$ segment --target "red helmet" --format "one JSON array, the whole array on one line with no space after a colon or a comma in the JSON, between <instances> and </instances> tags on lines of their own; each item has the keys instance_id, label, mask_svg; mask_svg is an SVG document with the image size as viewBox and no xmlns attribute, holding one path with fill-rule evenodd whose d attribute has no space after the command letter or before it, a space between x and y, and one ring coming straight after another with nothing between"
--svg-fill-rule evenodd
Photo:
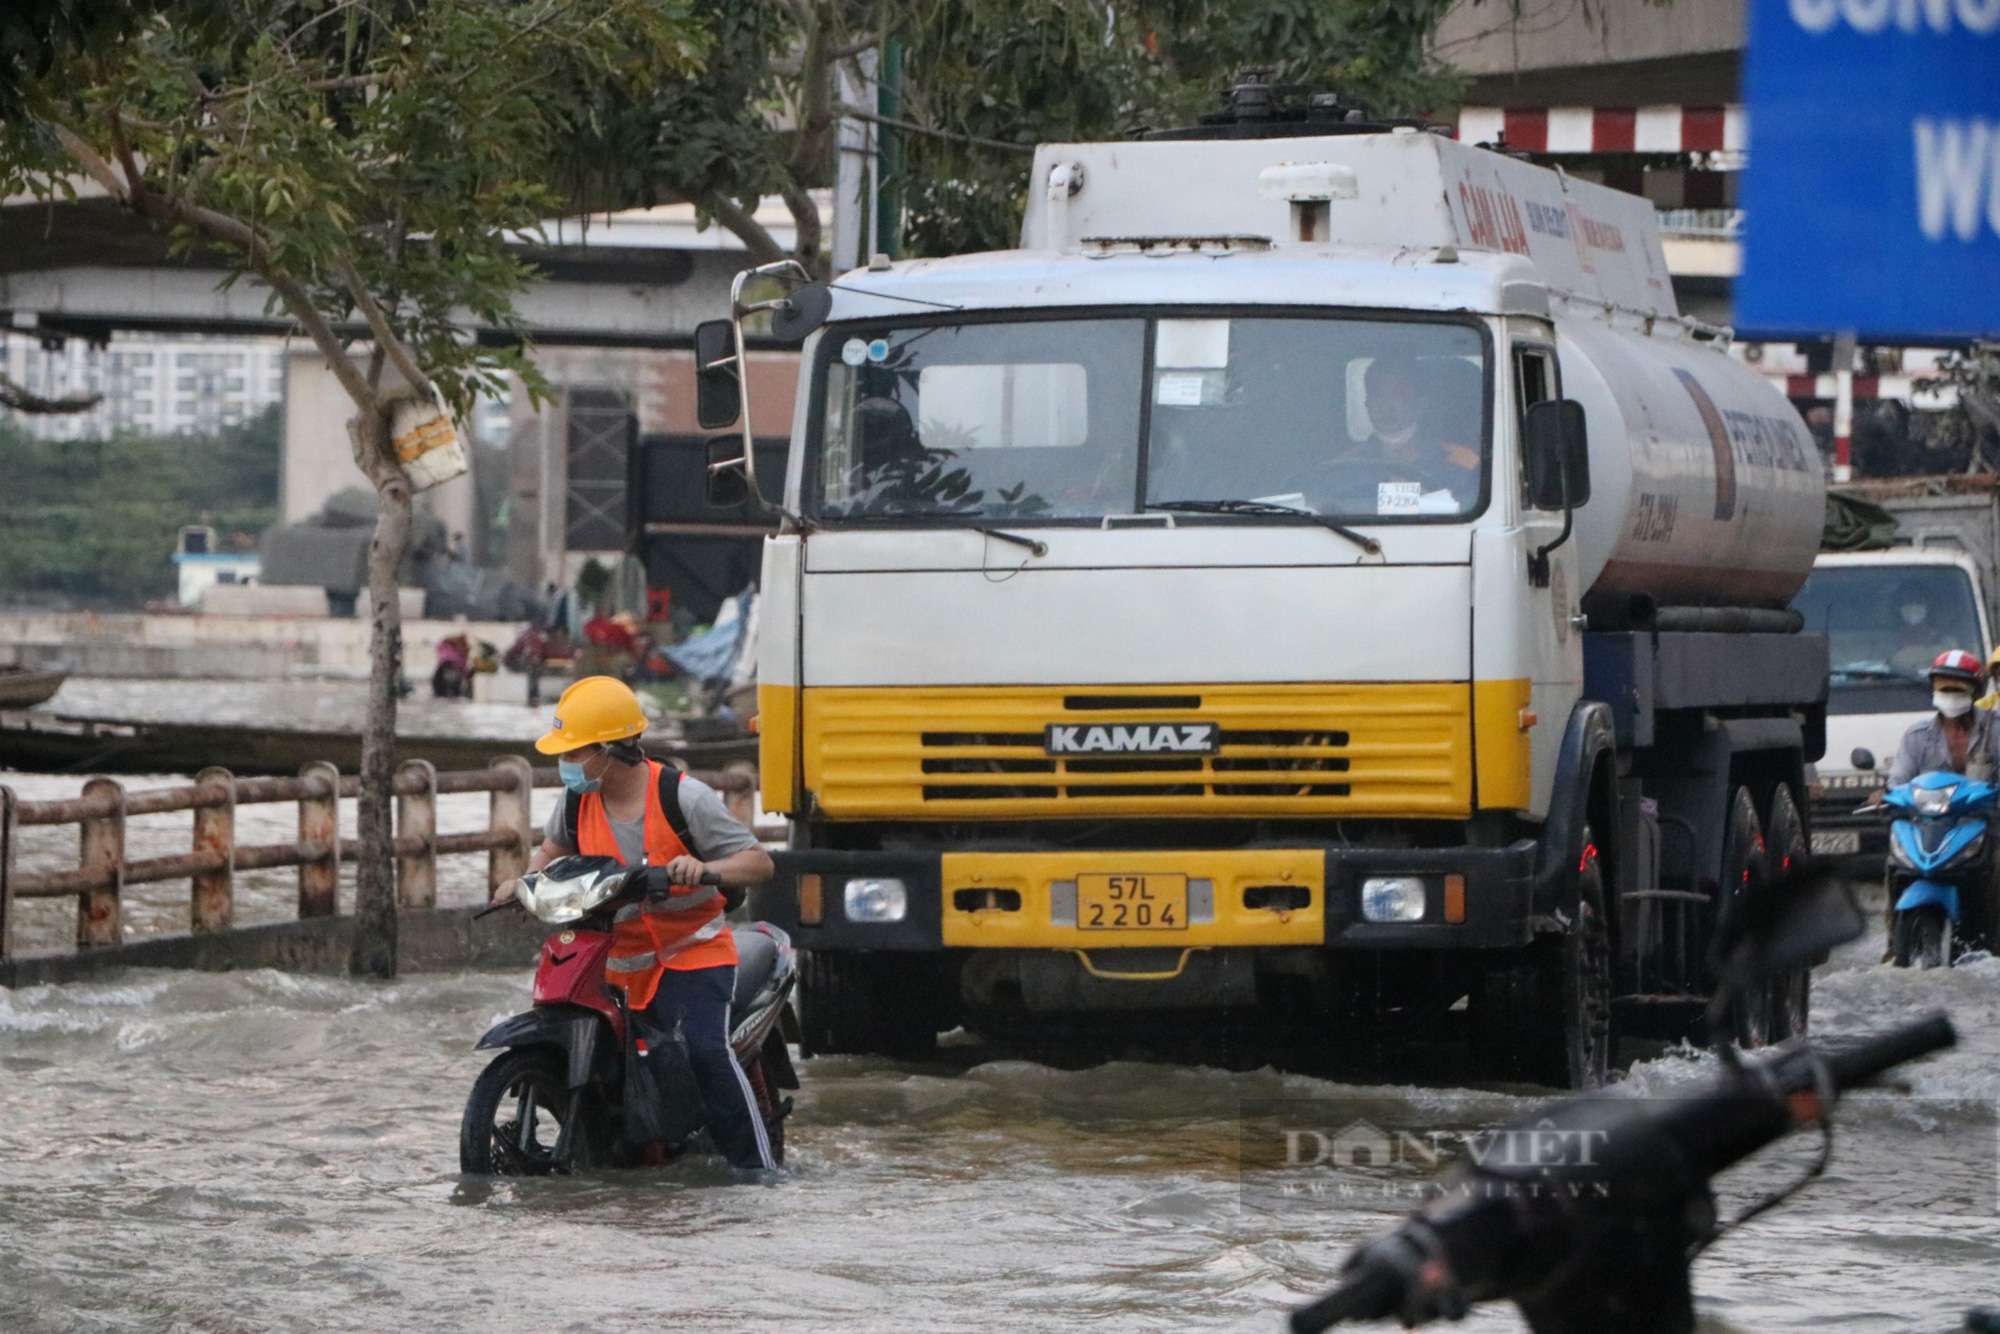
<instances>
[{"instance_id":1,"label":"red helmet","mask_svg":"<svg viewBox=\"0 0 2000 1334\"><path fill-rule=\"evenodd\" d=\"M1983 666L1975 655L1960 649L1952 649L1939 654L1934 660L1928 674L1932 678L1941 678L1963 681L1976 686L1984 679Z\"/></svg>"}]
</instances>

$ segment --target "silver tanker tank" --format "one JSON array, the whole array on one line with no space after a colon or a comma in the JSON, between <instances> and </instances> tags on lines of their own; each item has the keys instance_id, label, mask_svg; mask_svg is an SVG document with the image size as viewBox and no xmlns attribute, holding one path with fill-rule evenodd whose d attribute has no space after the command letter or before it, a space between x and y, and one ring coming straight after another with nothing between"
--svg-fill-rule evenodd
<instances>
[{"instance_id":1,"label":"silver tanker tank","mask_svg":"<svg viewBox=\"0 0 2000 1334\"><path fill-rule=\"evenodd\" d=\"M1682 338L1649 336L1642 328L1557 316L1564 393L1582 402L1588 417L1592 497L1577 514L1578 574L1595 605L1644 595L1665 606L1782 607L1803 583L1817 551L1824 515L1824 477L1819 453L1799 413L1764 377L1711 345Z\"/></svg>"}]
</instances>

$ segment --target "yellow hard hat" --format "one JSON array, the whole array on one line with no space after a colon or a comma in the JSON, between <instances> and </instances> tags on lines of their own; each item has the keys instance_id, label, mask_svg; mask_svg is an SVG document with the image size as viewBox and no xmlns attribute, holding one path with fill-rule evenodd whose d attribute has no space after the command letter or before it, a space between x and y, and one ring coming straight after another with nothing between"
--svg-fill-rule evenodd
<instances>
[{"instance_id":1,"label":"yellow hard hat","mask_svg":"<svg viewBox=\"0 0 2000 1334\"><path fill-rule=\"evenodd\" d=\"M535 742L536 749L543 754L561 754L592 744L614 741L639 735L649 725L633 691L621 681L607 676L592 676L573 683L560 696L552 729Z\"/></svg>"},{"instance_id":2,"label":"yellow hard hat","mask_svg":"<svg viewBox=\"0 0 2000 1334\"><path fill-rule=\"evenodd\" d=\"M1988 661L1989 672L1995 669L2000 669L2000 646L1997 646L1989 656Z\"/></svg>"}]
</instances>

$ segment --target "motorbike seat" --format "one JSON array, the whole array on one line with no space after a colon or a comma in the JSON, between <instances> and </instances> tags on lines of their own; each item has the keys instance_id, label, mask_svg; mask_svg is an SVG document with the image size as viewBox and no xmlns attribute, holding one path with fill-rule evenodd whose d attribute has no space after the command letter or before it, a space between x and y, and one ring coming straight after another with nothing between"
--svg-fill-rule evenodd
<instances>
[{"instance_id":1,"label":"motorbike seat","mask_svg":"<svg viewBox=\"0 0 2000 1334\"><path fill-rule=\"evenodd\" d=\"M737 928L732 931L737 947L738 959L732 999L732 1011L739 1014L747 1008L758 993L772 978L779 960L778 944L769 936L752 928Z\"/></svg>"}]
</instances>

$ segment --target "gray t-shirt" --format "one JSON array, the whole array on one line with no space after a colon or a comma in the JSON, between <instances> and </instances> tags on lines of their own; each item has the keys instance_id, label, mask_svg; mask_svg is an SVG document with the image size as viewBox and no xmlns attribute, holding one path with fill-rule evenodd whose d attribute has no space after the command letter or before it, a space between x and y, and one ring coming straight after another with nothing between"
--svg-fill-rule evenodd
<instances>
[{"instance_id":1,"label":"gray t-shirt","mask_svg":"<svg viewBox=\"0 0 2000 1334\"><path fill-rule=\"evenodd\" d=\"M1907 729L1891 767L1889 782L1891 786L1902 786L1923 772L1955 770L1940 715L1934 714L1918 721ZM1965 772L1979 781L1994 781L1996 764L2000 759L2000 729L1994 712L1975 708L1970 715L1971 731L1968 740ZM1969 773L1975 766L1983 766L1983 773Z\"/></svg>"},{"instance_id":2,"label":"gray t-shirt","mask_svg":"<svg viewBox=\"0 0 2000 1334\"><path fill-rule=\"evenodd\" d=\"M688 775L682 775L677 793L695 845L704 860L718 860L758 844L754 833L731 815L719 794L712 787ZM606 812L623 861L633 865L645 860L644 819L627 822L612 817ZM558 800L544 823L545 839L573 850L577 845L576 836L564 819L568 804L566 795Z\"/></svg>"}]
</instances>

